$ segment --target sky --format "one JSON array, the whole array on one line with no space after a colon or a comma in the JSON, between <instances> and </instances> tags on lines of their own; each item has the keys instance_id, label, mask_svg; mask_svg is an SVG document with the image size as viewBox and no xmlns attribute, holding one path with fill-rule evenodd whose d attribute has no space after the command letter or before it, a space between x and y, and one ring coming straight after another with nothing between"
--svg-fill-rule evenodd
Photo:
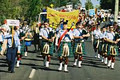
<instances>
[{"instance_id":1,"label":"sky","mask_svg":"<svg viewBox=\"0 0 120 80\"><path fill-rule=\"evenodd\" d=\"M99 1L95 0L91 0L94 6L97 5L99 5ZM86 0L80 0L82 4L82 7L85 7L85 4Z\"/></svg>"}]
</instances>

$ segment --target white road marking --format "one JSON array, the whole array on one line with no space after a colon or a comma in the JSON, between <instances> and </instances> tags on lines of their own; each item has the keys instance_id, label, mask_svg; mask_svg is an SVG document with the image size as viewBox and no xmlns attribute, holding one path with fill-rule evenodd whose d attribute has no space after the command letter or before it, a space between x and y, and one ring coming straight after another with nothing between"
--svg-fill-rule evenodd
<instances>
[{"instance_id":1,"label":"white road marking","mask_svg":"<svg viewBox=\"0 0 120 80\"><path fill-rule=\"evenodd\" d=\"M32 69L31 74L30 72L29 78L33 78L34 75L36 70L34 69Z\"/></svg>"}]
</instances>

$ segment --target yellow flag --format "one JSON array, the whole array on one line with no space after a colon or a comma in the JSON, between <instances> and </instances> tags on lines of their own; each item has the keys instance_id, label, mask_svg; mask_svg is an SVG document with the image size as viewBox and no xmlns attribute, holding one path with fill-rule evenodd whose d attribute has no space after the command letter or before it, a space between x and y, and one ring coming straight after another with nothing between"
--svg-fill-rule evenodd
<instances>
[{"instance_id":1,"label":"yellow flag","mask_svg":"<svg viewBox=\"0 0 120 80\"><path fill-rule=\"evenodd\" d=\"M62 12L56 11L50 8L47 8L47 19L49 19L49 23L52 24L54 23L54 26L55 24L57 28L57 24L58 26L62 18L63 20L64 18L64 21L68 20L68 28L70 28L73 22L74 24L75 25L78 20L79 14L79 10L75 10L71 12ZM71 28L75 28L75 26L74 26Z\"/></svg>"}]
</instances>

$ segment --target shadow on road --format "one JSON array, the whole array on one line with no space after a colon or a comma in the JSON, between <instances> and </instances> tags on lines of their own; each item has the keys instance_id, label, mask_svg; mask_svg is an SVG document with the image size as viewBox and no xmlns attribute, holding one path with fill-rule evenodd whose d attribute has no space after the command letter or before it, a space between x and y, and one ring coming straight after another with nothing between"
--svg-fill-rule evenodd
<instances>
[{"instance_id":1,"label":"shadow on road","mask_svg":"<svg viewBox=\"0 0 120 80\"><path fill-rule=\"evenodd\" d=\"M47 68L43 66L38 66L34 67L31 68L38 70L39 69L47 71L57 71L58 73L58 70L57 69Z\"/></svg>"}]
</instances>

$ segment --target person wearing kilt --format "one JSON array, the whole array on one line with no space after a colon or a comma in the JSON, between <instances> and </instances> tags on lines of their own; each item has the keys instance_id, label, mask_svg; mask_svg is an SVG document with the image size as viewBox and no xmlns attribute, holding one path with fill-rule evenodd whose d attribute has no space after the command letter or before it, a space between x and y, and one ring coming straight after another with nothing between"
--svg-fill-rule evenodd
<instances>
[{"instance_id":1,"label":"person wearing kilt","mask_svg":"<svg viewBox=\"0 0 120 80\"><path fill-rule=\"evenodd\" d=\"M99 38L100 40L101 30L99 24L96 29L95 31L94 29L93 35L94 37L93 46L95 53L95 57L100 58L100 54L98 54L99 40L100 42Z\"/></svg>"},{"instance_id":2,"label":"person wearing kilt","mask_svg":"<svg viewBox=\"0 0 120 80\"><path fill-rule=\"evenodd\" d=\"M58 54L60 65L58 69L60 71L62 71L63 65L63 60L64 62L64 71L67 72L68 72L68 68L67 70L68 64L68 58L69 56L73 56L72 51L72 45L71 47L72 43L71 42L73 38L73 35L70 29L70 31L67 30L67 22L63 22L63 29L59 30L58 34L56 36L57 41L58 39L58 44L56 44L58 47Z\"/></svg>"},{"instance_id":3,"label":"person wearing kilt","mask_svg":"<svg viewBox=\"0 0 120 80\"><path fill-rule=\"evenodd\" d=\"M21 31L20 33L20 30L18 26L15 27L15 31L18 35L20 40L20 53L17 53L17 62L16 66L17 68L21 65L19 65L22 58L25 52L25 44L24 40L25 36Z\"/></svg>"},{"instance_id":4,"label":"person wearing kilt","mask_svg":"<svg viewBox=\"0 0 120 80\"><path fill-rule=\"evenodd\" d=\"M99 41L100 40L98 49L98 53L102 56L100 56L101 58L101 62L104 62L107 64L107 57L105 53L106 49L105 51L106 47L105 46L106 41L105 43L104 38L106 38L107 31L106 30L105 25L102 29L102 33L101 33L100 37ZM105 60L106 61L104 61L104 60Z\"/></svg>"},{"instance_id":5,"label":"person wearing kilt","mask_svg":"<svg viewBox=\"0 0 120 80\"><path fill-rule=\"evenodd\" d=\"M44 64L47 69L49 66L50 61L51 59L51 55L53 55L53 49L54 51L53 47L54 49L54 43L53 45L54 39L54 33L53 29L49 27L49 23L47 22L44 23L44 28L41 28L39 35L40 35L42 39L42 43L43 49L42 47L42 52L41 52L44 60ZM47 56L47 61L46 59Z\"/></svg>"},{"instance_id":6,"label":"person wearing kilt","mask_svg":"<svg viewBox=\"0 0 120 80\"><path fill-rule=\"evenodd\" d=\"M24 34L24 39L28 39L28 38L31 39L32 38L32 34L30 33L31 29L30 30L27 24L27 21L24 21L24 23L22 27L20 28L20 32L23 36ZM28 49L28 45L26 45L27 42L29 42L25 40L25 54L26 58L28 54L27 55Z\"/></svg>"},{"instance_id":7,"label":"person wearing kilt","mask_svg":"<svg viewBox=\"0 0 120 80\"><path fill-rule=\"evenodd\" d=\"M74 60L75 61L73 65L74 66L76 66L77 65L77 61L78 61L78 67L81 68L82 60L82 55L85 54L85 49L84 38L91 36L90 35L90 34L86 32L85 34L85 30L83 30L82 22L77 22L76 25L76 29L74 29L74 44L73 42L74 46L73 46Z\"/></svg>"},{"instance_id":8,"label":"person wearing kilt","mask_svg":"<svg viewBox=\"0 0 120 80\"><path fill-rule=\"evenodd\" d=\"M107 33L107 38L105 38L105 41L109 42L108 43L108 48L107 52L108 60L108 65L107 65L109 69L111 66L111 69L114 69L115 61L115 57L118 53L118 51L117 40L115 40L115 35L113 26L110 26L110 32Z\"/></svg>"}]
</instances>

